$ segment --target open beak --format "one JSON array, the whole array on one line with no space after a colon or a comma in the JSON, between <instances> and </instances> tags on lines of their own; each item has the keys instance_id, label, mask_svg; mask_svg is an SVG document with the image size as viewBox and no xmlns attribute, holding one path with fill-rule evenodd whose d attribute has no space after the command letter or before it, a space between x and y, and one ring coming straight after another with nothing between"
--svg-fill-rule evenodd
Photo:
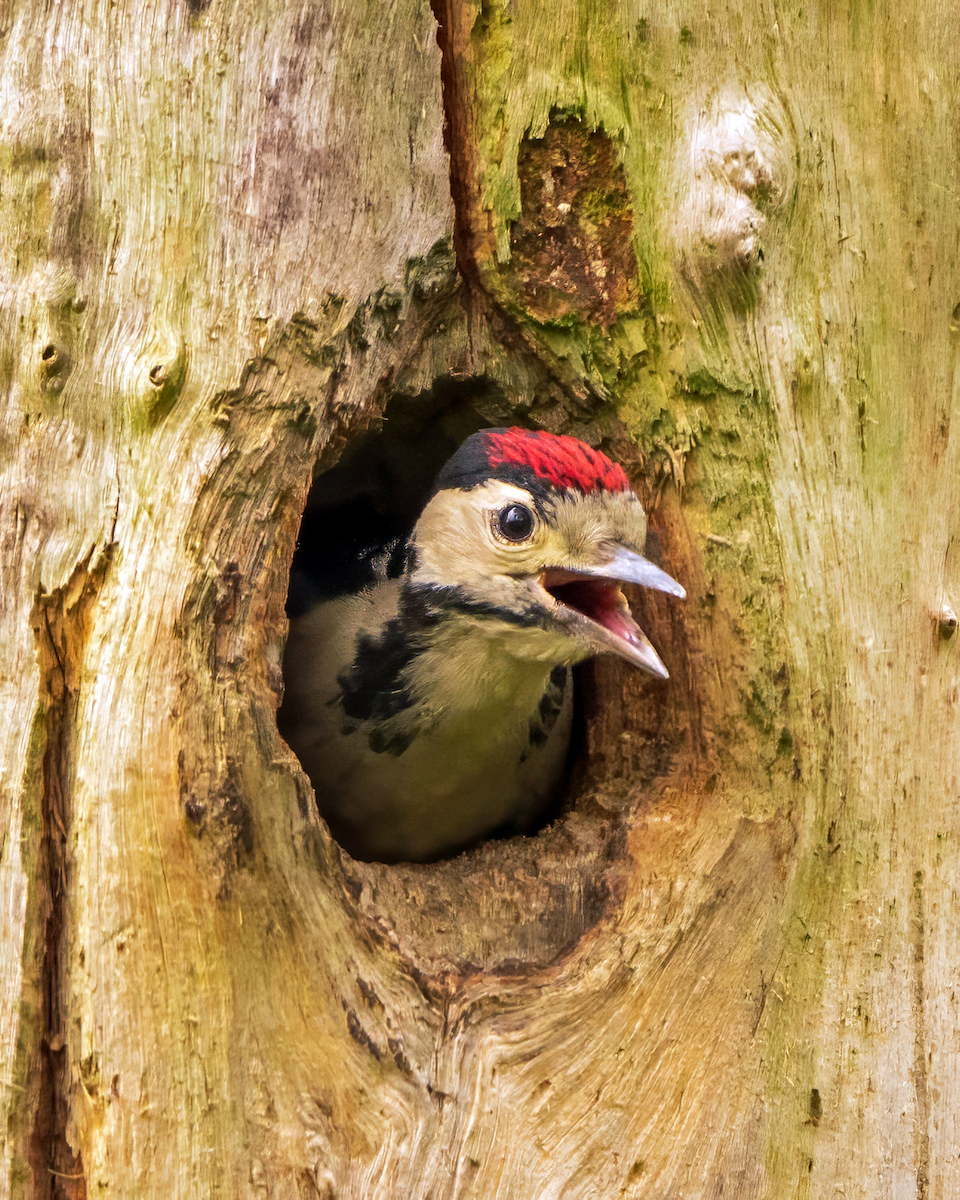
<instances>
[{"instance_id":1,"label":"open beak","mask_svg":"<svg viewBox=\"0 0 960 1200\"><path fill-rule=\"evenodd\" d=\"M686 595L682 586L640 554L624 548L618 548L600 565L575 571L564 568L548 568L539 575L537 582L547 595L556 619L573 630L579 638L599 652L612 652L658 678L667 679L669 673L649 640L634 620L620 586L624 582L632 582L682 598Z\"/></svg>"}]
</instances>

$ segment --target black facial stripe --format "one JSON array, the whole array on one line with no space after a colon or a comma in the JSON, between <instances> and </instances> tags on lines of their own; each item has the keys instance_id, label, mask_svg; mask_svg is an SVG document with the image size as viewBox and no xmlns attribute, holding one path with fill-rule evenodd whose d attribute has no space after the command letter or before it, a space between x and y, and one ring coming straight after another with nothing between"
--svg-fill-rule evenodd
<instances>
[{"instance_id":1,"label":"black facial stripe","mask_svg":"<svg viewBox=\"0 0 960 1200\"><path fill-rule=\"evenodd\" d=\"M516 610L490 602L470 597L464 588L454 585L444 585L424 583L409 589L411 597L416 597L436 619L442 619L443 615L454 612L472 616L490 617L521 628L533 628L543 624L543 613L533 601L526 605L522 610Z\"/></svg>"}]
</instances>

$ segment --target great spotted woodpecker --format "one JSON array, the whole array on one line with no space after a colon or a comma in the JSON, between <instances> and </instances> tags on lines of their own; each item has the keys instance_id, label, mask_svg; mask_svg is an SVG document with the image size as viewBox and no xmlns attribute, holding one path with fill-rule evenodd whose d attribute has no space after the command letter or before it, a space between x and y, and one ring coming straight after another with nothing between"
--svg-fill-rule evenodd
<instances>
[{"instance_id":1,"label":"great spotted woodpecker","mask_svg":"<svg viewBox=\"0 0 960 1200\"><path fill-rule=\"evenodd\" d=\"M628 581L684 598L684 588L643 556L646 516L621 467L575 438L514 428L484 430L468 438L445 465L406 545L403 573L320 605L292 622L284 662L286 691L280 727L313 783L322 815L341 844L356 857L379 861L427 861L455 851L496 830L524 831L539 818L555 793L565 764L572 717L571 665L598 653L612 653L662 679L668 671L632 616L619 585Z\"/></svg>"}]
</instances>

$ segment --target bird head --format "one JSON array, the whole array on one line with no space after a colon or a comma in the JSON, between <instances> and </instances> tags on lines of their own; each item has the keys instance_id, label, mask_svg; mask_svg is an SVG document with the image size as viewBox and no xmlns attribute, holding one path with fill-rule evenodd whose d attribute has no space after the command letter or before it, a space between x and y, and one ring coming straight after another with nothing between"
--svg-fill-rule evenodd
<instances>
[{"instance_id":1,"label":"bird head","mask_svg":"<svg viewBox=\"0 0 960 1200\"><path fill-rule=\"evenodd\" d=\"M408 584L437 608L458 611L490 635L505 639L506 648L520 658L572 663L598 653L613 653L658 677L667 679L668 671L631 614L620 584L634 583L684 598L683 587L643 556L647 518L621 466L573 437L513 428L484 430L468 438L442 469L433 494L422 513L411 538Z\"/></svg>"}]
</instances>

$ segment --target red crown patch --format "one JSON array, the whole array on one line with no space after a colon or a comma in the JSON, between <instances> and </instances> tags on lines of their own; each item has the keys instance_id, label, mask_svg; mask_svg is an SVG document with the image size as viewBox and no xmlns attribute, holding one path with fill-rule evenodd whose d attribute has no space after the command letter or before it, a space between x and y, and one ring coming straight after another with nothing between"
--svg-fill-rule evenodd
<instances>
[{"instance_id":1,"label":"red crown patch","mask_svg":"<svg viewBox=\"0 0 960 1200\"><path fill-rule=\"evenodd\" d=\"M528 469L557 489L575 488L585 493L596 490L631 491L629 481L623 469L600 452L571 436L513 428L487 434L487 456L491 470L505 464Z\"/></svg>"}]
</instances>

